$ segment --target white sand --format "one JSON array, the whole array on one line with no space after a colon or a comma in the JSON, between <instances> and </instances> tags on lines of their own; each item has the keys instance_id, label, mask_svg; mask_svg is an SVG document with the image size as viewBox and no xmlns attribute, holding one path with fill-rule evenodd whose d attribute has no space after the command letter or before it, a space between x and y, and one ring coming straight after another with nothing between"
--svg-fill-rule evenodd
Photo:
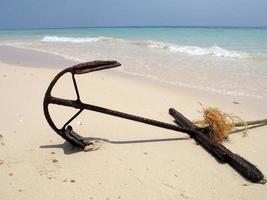
<instances>
[{"instance_id":1,"label":"white sand","mask_svg":"<svg viewBox=\"0 0 267 200\"><path fill-rule=\"evenodd\" d=\"M43 97L48 85L60 69L50 69L23 67L0 63L0 70L1 111L0 126L1 141L0 150L0 200L20 199L25 200L36 199L139 199L264 199L267 195L267 185L253 184L244 179L227 164L220 164L210 155L185 134L154 127L109 116L86 111L77 119L73 123L74 129L84 136L99 137L110 141L103 144L101 149L91 152L80 151L67 143L50 128L43 115L42 106ZM239 97L225 97L191 90L167 88L163 85L119 74L113 70L80 76L78 80L83 100L94 104L172 123L172 119L168 114L169 107L174 107L191 119L196 119L201 115L197 112L201 109L198 102L211 106L219 106L226 111L234 113L245 119L258 119L267 117L266 102ZM232 151L241 155L258 166L263 173L267 175L267 162L265 153L267 148L266 126L250 130L247 137L243 138L241 133L237 133L230 136L230 142L223 143ZM57 95L67 97L71 96L70 85L66 80L57 90ZM55 119L62 123L69 115L65 108L54 108ZM240 104L233 104L236 100ZM76 125L79 121L83 125Z\"/></svg>"}]
</instances>

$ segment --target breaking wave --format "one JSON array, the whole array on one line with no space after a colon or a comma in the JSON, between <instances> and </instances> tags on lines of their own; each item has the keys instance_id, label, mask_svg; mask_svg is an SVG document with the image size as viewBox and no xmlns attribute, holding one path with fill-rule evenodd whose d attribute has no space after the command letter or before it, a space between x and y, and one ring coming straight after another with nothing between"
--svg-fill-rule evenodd
<instances>
[{"instance_id":1,"label":"breaking wave","mask_svg":"<svg viewBox=\"0 0 267 200\"><path fill-rule=\"evenodd\" d=\"M109 41L114 40L114 38L110 37L66 37L50 36L44 36L41 41L44 42L61 42L78 43L88 43L92 42Z\"/></svg>"},{"instance_id":2,"label":"breaking wave","mask_svg":"<svg viewBox=\"0 0 267 200\"><path fill-rule=\"evenodd\" d=\"M110 37L69 37L49 36L45 36L40 40L43 42L50 42L73 43L90 43L103 42L124 43L139 46L143 46L149 48L167 50L168 52L175 53L181 53L194 56L202 56L206 55L219 57L232 58L245 58L249 57L249 54L244 52L224 49L216 45L209 47L189 46L181 45L173 43L168 43L150 40L146 40L134 41L116 38Z\"/></svg>"},{"instance_id":3,"label":"breaking wave","mask_svg":"<svg viewBox=\"0 0 267 200\"><path fill-rule=\"evenodd\" d=\"M183 46L174 44L164 43L160 42L150 41L150 44L148 44L148 47L152 48L165 49L173 53L184 53L190 55L200 56L204 55L208 55L220 57L237 58L247 58L248 56L248 54L244 52L234 51L225 49L215 45L210 47L206 48L195 46Z\"/></svg>"}]
</instances>

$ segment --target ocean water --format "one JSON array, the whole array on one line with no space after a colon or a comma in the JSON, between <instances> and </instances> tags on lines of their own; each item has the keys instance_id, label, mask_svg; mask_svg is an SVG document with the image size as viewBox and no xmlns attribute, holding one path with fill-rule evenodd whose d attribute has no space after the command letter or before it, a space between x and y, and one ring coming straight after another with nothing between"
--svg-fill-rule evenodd
<instances>
[{"instance_id":1,"label":"ocean water","mask_svg":"<svg viewBox=\"0 0 267 200\"><path fill-rule=\"evenodd\" d=\"M124 65L117 70L126 73L141 76L156 80L179 87L194 88L200 90L205 90L224 95L241 96L246 96L263 100L267 100L267 28L257 28L193 27L122 27L120 28L87 28L32 30L0 31L0 46L11 46L24 49L30 49L62 56L67 59L74 60L80 62L101 59L117 60Z\"/></svg>"}]
</instances>

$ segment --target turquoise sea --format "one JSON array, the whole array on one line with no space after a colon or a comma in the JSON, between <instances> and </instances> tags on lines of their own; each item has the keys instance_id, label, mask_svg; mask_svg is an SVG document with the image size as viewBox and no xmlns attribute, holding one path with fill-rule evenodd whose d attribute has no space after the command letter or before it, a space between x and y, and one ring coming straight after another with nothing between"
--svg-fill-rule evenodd
<instances>
[{"instance_id":1,"label":"turquoise sea","mask_svg":"<svg viewBox=\"0 0 267 200\"><path fill-rule=\"evenodd\" d=\"M10 46L23 49L30 49L62 56L62 57L80 62L99 59L109 59L116 60L124 64L119 70L123 72L156 80L176 86L195 88L201 90L205 90L225 95L244 96L267 100L267 28L233 27L112 27L104 27L102 28L81 28L61 29L27 30L0 31L0 46Z\"/></svg>"}]
</instances>

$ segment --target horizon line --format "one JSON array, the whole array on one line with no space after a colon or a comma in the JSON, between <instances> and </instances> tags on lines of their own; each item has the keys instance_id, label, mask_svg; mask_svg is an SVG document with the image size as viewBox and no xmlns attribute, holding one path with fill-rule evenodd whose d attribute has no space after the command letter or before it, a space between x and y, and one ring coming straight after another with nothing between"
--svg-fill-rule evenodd
<instances>
[{"instance_id":1,"label":"horizon line","mask_svg":"<svg viewBox=\"0 0 267 200\"><path fill-rule=\"evenodd\" d=\"M123 26L81 26L57 27L50 27L44 28L46 27L38 28L17 28L1 29L0 27L0 31L21 31L34 30L61 29L80 29L99 28L238 28L236 29L241 28L267 28L267 24L266 26L236 26L228 25L222 26L214 25L216 26L211 25L207 26L208 25L203 26L197 25L196 26L192 25L165 25L167 26L152 25L144 26L146 25L134 26L127 26L121 25Z\"/></svg>"}]
</instances>

